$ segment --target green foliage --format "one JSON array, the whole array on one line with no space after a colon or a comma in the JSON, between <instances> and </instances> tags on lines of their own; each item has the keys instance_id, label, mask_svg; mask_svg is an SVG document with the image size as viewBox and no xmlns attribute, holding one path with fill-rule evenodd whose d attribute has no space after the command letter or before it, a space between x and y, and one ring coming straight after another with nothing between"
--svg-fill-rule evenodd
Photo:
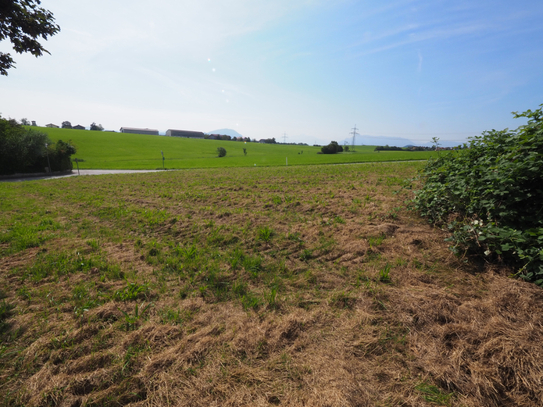
<instances>
[{"instance_id":1,"label":"green foliage","mask_svg":"<svg viewBox=\"0 0 543 407\"><path fill-rule=\"evenodd\" d=\"M151 305L151 303L148 304L142 303L139 307L137 303L135 306L133 315L123 310L119 309L122 313L124 317L124 322L123 327L126 331L135 330L139 325L141 320L147 317L145 314L148 310Z\"/></svg>"},{"instance_id":2,"label":"green foliage","mask_svg":"<svg viewBox=\"0 0 543 407\"><path fill-rule=\"evenodd\" d=\"M59 140L54 144L45 133L32 129L28 129L20 125L14 120L7 120L0 117L0 175L18 173L43 172L45 167L50 167L54 172L73 168L70 158L76 151L75 147L70 142L66 142Z\"/></svg>"},{"instance_id":3,"label":"green foliage","mask_svg":"<svg viewBox=\"0 0 543 407\"><path fill-rule=\"evenodd\" d=\"M422 173L423 187L415 193L414 207L433 224L447 225L452 235L450 240L456 253L476 253L488 260L502 261L517 268L519 277L543 286L543 114L543 104L538 110L514 114L515 118L528 117L528 123L516 130L488 131L470 140L466 148L440 155L428 162Z\"/></svg>"},{"instance_id":4,"label":"green foliage","mask_svg":"<svg viewBox=\"0 0 543 407\"><path fill-rule=\"evenodd\" d=\"M269 242L273 236L274 235L274 231L267 226L265 226L263 227L258 229L258 239L263 241L265 242Z\"/></svg>"},{"instance_id":5,"label":"green foliage","mask_svg":"<svg viewBox=\"0 0 543 407\"><path fill-rule=\"evenodd\" d=\"M226 149L222 147L218 147L217 149L218 157L222 157L226 156Z\"/></svg>"},{"instance_id":6,"label":"green foliage","mask_svg":"<svg viewBox=\"0 0 543 407\"><path fill-rule=\"evenodd\" d=\"M422 382L415 387L416 390L421 393L421 397L426 401L435 404L445 406L449 406L454 398L454 393L448 393L444 392L438 387L434 385L429 384L426 382Z\"/></svg>"},{"instance_id":7,"label":"green foliage","mask_svg":"<svg viewBox=\"0 0 543 407\"><path fill-rule=\"evenodd\" d=\"M0 40L9 39L14 49L18 53L29 52L36 57L41 56L43 52L50 53L37 41L40 37L46 40L50 36L54 35L60 31L60 27L54 23L54 18L52 12L37 6L41 5L39 0L9 0L2 1L0 11ZM13 67L15 64L9 53L0 52L0 75L7 75L7 70Z\"/></svg>"},{"instance_id":8,"label":"green foliage","mask_svg":"<svg viewBox=\"0 0 543 407\"><path fill-rule=\"evenodd\" d=\"M341 152L343 152L343 147L336 142L337 141L333 141L327 146L323 146L321 149L321 153L324 154L335 154Z\"/></svg>"},{"instance_id":9,"label":"green foliage","mask_svg":"<svg viewBox=\"0 0 543 407\"><path fill-rule=\"evenodd\" d=\"M90 130L93 131L103 131L104 129L102 125L100 124L97 125L94 121L90 126Z\"/></svg>"},{"instance_id":10,"label":"green foliage","mask_svg":"<svg viewBox=\"0 0 543 407\"><path fill-rule=\"evenodd\" d=\"M149 291L149 287L147 283L141 285L137 283L132 282L127 284L127 286L120 290L117 290L114 295L114 299L117 301L130 301L135 300L139 298L147 298Z\"/></svg>"},{"instance_id":11,"label":"green foliage","mask_svg":"<svg viewBox=\"0 0 543 407\"><path fill-rule=\"evenodd\" d=\"M379 272L379 281L380 281L384 283L390 283L391 281L390 274L391 266L387 263Z\"/></svg>"}]
</instances>

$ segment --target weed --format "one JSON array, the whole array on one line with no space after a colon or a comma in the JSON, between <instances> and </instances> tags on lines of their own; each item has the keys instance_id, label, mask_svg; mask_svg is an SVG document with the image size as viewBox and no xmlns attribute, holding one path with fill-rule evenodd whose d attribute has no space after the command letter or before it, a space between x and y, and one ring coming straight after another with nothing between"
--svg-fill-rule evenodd
<instances>
[{"instance_id":1,"label":"weed","mask_svg":"<svg viewBox=\"0 0 543 407\"><path fill-rule=\"evenodd\" d=\"M378 236L372 236L368 237L368 244L370 245L370 249L372 247L378 246L382 244L386 237L386 235L385 234L381 234Z\"/></svg>"},{"instance_id":2,"label":"weed","mask_svg":"<svg viewBox=\"0 0 543 407\"><path fill-rule=\"evenodd\" d=\"M275 309L278 307L277 298L277 288L275 285L270 288L270 291L264 294L264 297L267 303L269 309Z\"/></svg>"},{"instance_id":3,"label":"weed","mask_svg":"<svg viewBox=\"0 0 543 407\"><path fill-rule=\"evenodd\" d=\"M263 269L262 262L262 258L258 256L252 257L254 256L245 256L243 260L243 264L244 268L252 277L257 278L260 273Z\"/></svg>"},{"instance_id":4,"label":"weed","mask_svg":"<svg viewBox=\"0 0 543 407\"><path fill-rule=\"evenodd\" d=\"M95 239L91 239L86 242L88 246L93 250L91 251L95 251L95 252L99 251L99 242Z\"/></svg>"},{"instance_id":5,"label":"weed","mask_svg":"<svg viewBox=\"0 0 543 407\"><path fill-rule=\"evenodd\" d=\"M245 257L245 256L242 250L238 248L236 248L231 254L229 260L230 265L232 269L233 270L237 270L241 264L242 264Z\"/></svg>"},{"instance_id":6,"label":"weed","mask_svg":"<svg viewBox=\"0 0 543 407\"><path fill-rule=\"evenodd\" d=\"M439 387L430 384L424 381L415 386L416 390L421 393L421 397L426 401L432 403L444 406L449 406L451 402L454 397L454 393L446 393L442 391Z\"/></svg>"},{"instance_id":7,"label":"weed","mask_svg":"<svg viewBox=\"0 0 543 407\"><path fill-rule=\"evenodd\" d=\"M263 241L267 243L268 242L270 241L274 234L273 230L271 229L267 226L264 227L259 229L258 232L258 239Z\"/></svg>"},{"instance_id":8,"label":"weed","mask_svg":"<svg viewBox=\"0 0 543 407\"><path fill-rule=\"evenodd\" d=\"M114 300L119 301L130 301L135 300L139 298L144 298L146 299L149 293L149 287L148 283L140 284L134 282L126 284L128 285L122 289L115 292L113 296Z\"/></svg>"},{"instance_id":9,"label":"weed","mask_svg":"<svg viewBox=\"0 0 543 407\"><path fill-rule=\"evenodd\" d=\"M308 249L304 249L300 254L300 260L305 261L310 260L312 257L313 259L313 250Z\"/></svg>"},{"instance_id":10,"label":"weed","mask_svg":"<svg viewBox=\"0 0 543 407\"><path fill-rule=\"evenodd\" d=\"M18 296L22 299L28 301L26 302L30 302L32 298L32 294L29 288L24 285L18 289L17 290L16 292Z\"/></svg>"},{"instance_id":11,"label":"weed","mask_svg":"<svg viewBox=\"0 0 543 407\"><path fill-rule=\"evenodd\" d=\"M126 331L135 330L139 325L141 319L144 318L144 315L151 305L151 303L144 306L143 302L139 307L136 303L134 310L134 314L130 314L120 309L118 310L122 312L124 319L124 327Z\"/></svg>"},{"instance_id":12,"label":"weed","mask_svg":"<svg viewBox=\"0 0 543 407\"><path fill-rule=\"evenodd\" d=\"M379 281L383 282L384 283L389 283L391 282L390 273L391 267L388 262L386 264L379 272Z\"/></svg>"},{"instance_id":13,"label":"weed","mask_svg":"<svg viewBox=\"0 0 543 407\"><path fill-rule=\"evenodd\" d=\"M259 308L261 304L261 300L251 292L247 292L246 294L241 297L241 302L244 310L253 309L255 310Z\"/></svg>"},{"instance_id":14,"label":"weed","mask_svg":"<svg viewBox=\"0 0 543 407\"><path fill-rule=\"evenodd\" d=\"M166 307L158 312L160 317L161 323L166 324L177 325L181 325L185 320L185 314L178 309L176 310L170 307Z\"/></svg>"},{"instance_id":15,"label":"weed","mask_svg":"<svg viewBox=\"0 0 543 407\"><path fill-rule=\"evenodd\" d=\"M300 246L301 246L305 243L304 242L300 236L301 235L297 232L293 233L288 233L287 235L287 239L291 241L295 242Z\"/></svg>"}]
</instances>

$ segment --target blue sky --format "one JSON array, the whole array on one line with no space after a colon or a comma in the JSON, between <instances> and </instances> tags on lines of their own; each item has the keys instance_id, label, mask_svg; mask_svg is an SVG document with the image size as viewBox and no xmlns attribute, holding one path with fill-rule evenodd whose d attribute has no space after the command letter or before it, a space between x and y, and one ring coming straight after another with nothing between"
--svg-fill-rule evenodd
<instances>
[{"instance_id":1,"label":"blue sky","mask_svg":"<svg viewBox=\"0 0 543 407\"><path fill-rule=\"evenodd\" d=\"M73 124L101 123L106 129L118 130L121 126L207 131L229 127L250 138L281 138L286 133L288 142L325 143L347 139L355 123L360 134L377 137L404 138L423 145L433 137L460 142L485 130L519 127L522 123L512 118L511 112L537 108L543 100L543 1L493 1L403 0L397 1L241 0L217 1L129 0L42 0L42 6L52 11L62 31L44 44L51 53L40 58L15 54L16 68L0 79L0 113L5 117L36 119L38 126L68 120ZM10 51L10 43L0 42L0 51Z\"/></svg>"}]
</instances>

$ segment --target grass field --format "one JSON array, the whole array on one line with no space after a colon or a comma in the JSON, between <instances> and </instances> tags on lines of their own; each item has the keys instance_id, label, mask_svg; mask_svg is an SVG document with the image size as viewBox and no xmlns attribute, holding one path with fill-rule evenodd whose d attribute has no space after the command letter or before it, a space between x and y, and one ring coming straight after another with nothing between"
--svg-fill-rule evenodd
<instances>
[{"instance_id":1,"label":"grass field","mask_svg":"<svg viewBox=\"0 0 543 407\"><path fill-rule=\"evenodd\" d=\"M271 166L284 166L288 160L288 165L331 164L381 161L424 160L431 156L432 152L374 152L374 146L356 146L356 152L327 155L317 154L321 147L305 146L295 146L276 144L245 143L230 141L204 140L170 137L65 129L52 129L43 127L38 129L48 134L53 141L60 139L65 141L72 140L79 152L73 157L86 160L79 164L80 168L91 169L155 169L162 168L162 150L165 157L165 167L169 169L227 167ZM226 157L217 158L217 147L224 147L227 151ZM247 148L247 156L244 155L243 148Z\"/></svg>"},{"instance_id":2,"label":"grass field","mask_svg":"<svg viewBox=\"0 0 543 407\"><path fill-rule=\"evenodd\" d=\"M453 257L446 244L446 233L431 227L404 206L411 192L402 188L405 178L413 176L422 163L380 163L363 165L212 169L84 177L0 184L0 405L5 406L402 406L539 406L543 396L543 362L543 291L535 285L508 278L508 270Z\"/></svg>"}]
</instances>

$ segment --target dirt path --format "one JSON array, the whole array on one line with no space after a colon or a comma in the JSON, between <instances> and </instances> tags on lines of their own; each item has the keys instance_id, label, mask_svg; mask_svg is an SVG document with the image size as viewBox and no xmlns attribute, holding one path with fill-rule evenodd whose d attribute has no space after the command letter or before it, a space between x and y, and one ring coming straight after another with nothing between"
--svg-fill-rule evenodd
<instances>
[{"instance_id":1,"label":"dirt path","mask_svg":"<svg viewBox=\"0 0 543 407\"><path fill-rule=\"evenodd\" d=\"M51 176L47 175L31 177L25 177L4 179L0 179L0 182L18 182L40 180L49 179L53 179L69 177L81 175L96 175L117 174L134 173L138 173L157 172L162 170L87 170L79 170L79 175L77 169L74 169L72 174L53 175Z\"/></svg>"}]
</instances>

